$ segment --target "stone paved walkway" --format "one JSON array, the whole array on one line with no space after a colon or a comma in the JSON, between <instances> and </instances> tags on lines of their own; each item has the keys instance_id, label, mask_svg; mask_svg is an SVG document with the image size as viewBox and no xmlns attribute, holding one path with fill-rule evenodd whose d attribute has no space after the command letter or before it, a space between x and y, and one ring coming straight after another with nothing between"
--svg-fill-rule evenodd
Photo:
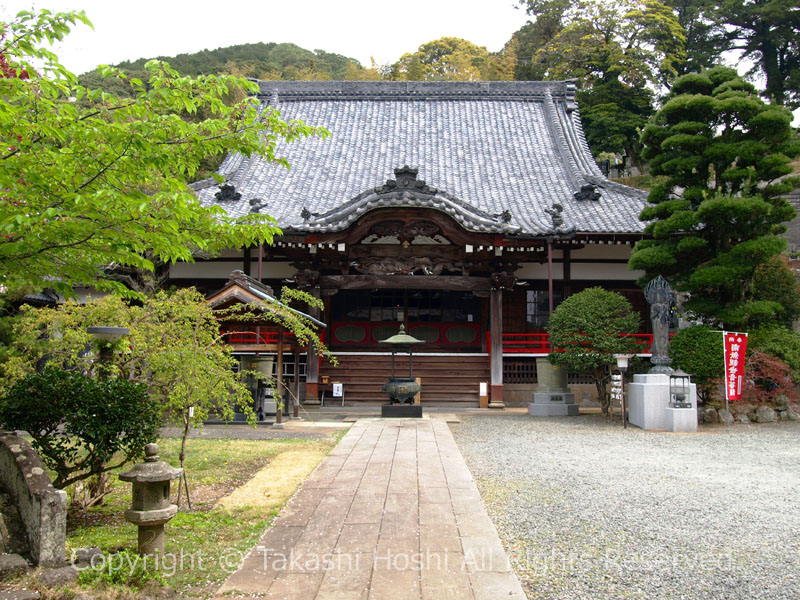
<instances>
[{"instance_id":1,"label":"stone paved walkway","mask_svg":"<svg viewBox=\"0 0 800 600\"><path fill-rule=\"evenodd\" d=\"M412 600L427 599L516 600L526 598L484 508L474 481L444 420L362 419L355 424L295 495L236 571L222 584L218 596L238 592L247 596L304 600Z\"/></svg>"}]
</instances>

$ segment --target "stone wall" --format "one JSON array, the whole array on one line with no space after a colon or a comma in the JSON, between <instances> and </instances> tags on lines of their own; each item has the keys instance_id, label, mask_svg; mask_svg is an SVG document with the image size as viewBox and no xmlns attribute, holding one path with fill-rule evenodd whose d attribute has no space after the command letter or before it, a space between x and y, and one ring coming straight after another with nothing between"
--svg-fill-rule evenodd
<instances>
[{"instance_id":1,"label":"stone wall","mask_svg":"<svg viewBox=\"0 0 800 600\"><path fill-rule=\"evenodd\" d=\"M533 400L533 392L536 391L537 384L532 383L530 384L504 384L503 389L503 393L504 403L509 407L527 407ZM592 384L570 384L568 387L571 392L575 394L575 402L583 408L599 409L600 405L597 399L596 387Z\"/></svg>"},{"instance_id":2,"label":"stone wall","mask_svg":"<svg viewBox=\"0 0 800 600\"><path fill-rule=\"evenodd\" d=\"M31 558L35 564L51 567L63 565L65 554L67 497L65 492L54 488L39 456L27 441L9 432L0 432L0 484L12 498L18 510L25 527L30 547Z\"/></svg>"}]
</instances>

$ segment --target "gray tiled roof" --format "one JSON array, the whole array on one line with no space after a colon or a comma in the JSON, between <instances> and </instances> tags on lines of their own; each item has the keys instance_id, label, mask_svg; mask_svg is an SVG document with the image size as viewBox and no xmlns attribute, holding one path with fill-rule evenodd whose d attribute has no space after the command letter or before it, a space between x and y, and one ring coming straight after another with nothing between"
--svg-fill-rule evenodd
<instances>
[{"instance_id":1,"label":"gray tiled roof","mask_svg":"<svg viewBox=\"0 0 800 600\"><path fill-rule=\"evenodd\" d=\"M554 225L545 210L557 202L563 206L563 227L581 232L640 233L644 227L638 218L647 194L606 180L591 157L581 127L571 82L260 82L261 99L280 110L282 117L325 127L333 134L327 139L306 139L292 144L280 143L276 153L289 159L290 171L257 157L228 156L219 171L242 194L240 200L220 202L231 215L244 215L252 209L251 199L267 203L262 210L276 218L285 232L331 232L346 228L355 218L374 208L393 206L428 206L448 213L468 230L537 236L546 234ZM377 191L403 164L418 168L418 178L427 184L426 193ZM194 185L203 203L216 203L217 184L209 181ZM598 201L576 199L573 194L587 184L595 184L601 195Z\"/></svg>"}]
</instances>

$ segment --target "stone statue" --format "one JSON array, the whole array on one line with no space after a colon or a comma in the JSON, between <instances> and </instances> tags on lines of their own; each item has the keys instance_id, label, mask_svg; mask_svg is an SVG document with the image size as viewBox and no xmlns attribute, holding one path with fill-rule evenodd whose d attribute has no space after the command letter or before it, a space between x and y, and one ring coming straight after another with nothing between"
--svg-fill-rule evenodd
<instances>
[{"instance_id":1,"label":"stone statue","mask_svg":"<svg viewBox=\"0 0 800 600\"><path fill-rule=\"evenodd\" d=\"M644 293L646 299L650 305L653 334L653 338L651 362L654 366L648 372L655 373L669 374L674 370L669 366L672 362L668 352L669 336L669 325L671 310L675 303L675 295L667 281L661 275L650 281L646 287Z\"/></svg>"}]
</instances>

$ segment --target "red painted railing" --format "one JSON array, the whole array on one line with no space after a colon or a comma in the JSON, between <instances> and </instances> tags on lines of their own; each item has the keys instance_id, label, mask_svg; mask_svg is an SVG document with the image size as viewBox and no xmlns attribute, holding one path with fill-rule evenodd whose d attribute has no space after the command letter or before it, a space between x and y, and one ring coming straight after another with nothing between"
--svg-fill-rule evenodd
<instances>
[{"instance_id":1,"label":"red painted railing","mask_svg":"<svg viewBox=\"0 0 800 600\"><path fill-rule=\"evenodd\" d=\"M503 333L502 338L504 354L519 353L534 353L549 354L551 350L549 339L549 334L545 333Z\"/></svg>"},{"instance_id":2,"label":"red painted railing","mask_svg":"<svg viewBox=\"0 0 800 600\"><path fill-rule=\"evenodd\" d=\"M503 354L549 354L551 350L548 333L502 333ZM643 333L629 335L637 342L639 354L649 354L653 340L652 334ZM487 331L487 349L491 354L491 334Z\"/></svg>"},{"instance_id":3,"label":"red painted railing","mask_svg":"<svg viewBox=\"0 0 800 600\"><path fill-rule=\"evenodd\" d=\"M480 325L476 323L466 323L410 322L407 328L408 334L425 340L427 344L433 344L446 347L480 347ZM396 333L399 329L400 324L391 322L336 321L331 324L332 343L345 347L355 347L374 346L382 350L388 350L383 345L378 346L379 342Z\"/></svg>"},{"instance_id":4,"label":"red painted railing","mask_svg":"<svg viewBox=\"0 0 800 600\"><path fill-rule=\"evenodd\" d=\"M225 328L220 332L226 342L232 344L245 344L249 345L264 344L278 344L278 332L274 331L258 331L255 329L243 329ZM284 335L287 340L295 336L290 332L285 332Z\"/></svg>"}]
</instances>

